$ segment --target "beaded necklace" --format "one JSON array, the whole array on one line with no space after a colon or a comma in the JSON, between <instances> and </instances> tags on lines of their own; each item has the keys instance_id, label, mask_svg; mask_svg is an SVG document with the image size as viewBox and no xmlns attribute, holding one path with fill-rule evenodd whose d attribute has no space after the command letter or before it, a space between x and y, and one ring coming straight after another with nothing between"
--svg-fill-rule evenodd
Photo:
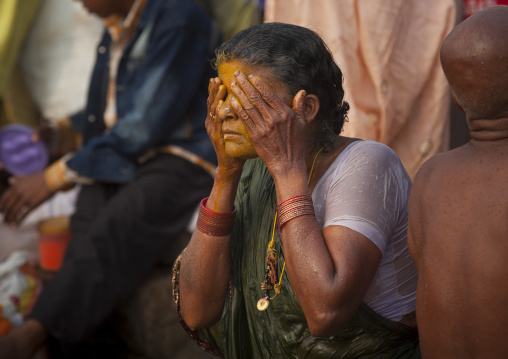
<instances>
[{"instance_id":1,"label":"beaded necklace","mask_svg":"<svg viewBox=\"0 0 508 359\"><path fill-rule=\"evenodd\" d=\"M277 280L277 252L275 248L275 242L274 237L277 219L277 210L275 213L271 240L268 245L267 250L265 274L265 278L261 285L264 295L257 303L257 309L262 312L268 308L270 300L273 300L281 291L281 283L285 268L285 260L283 263L282 271L278 283ZM322 152L326 145L317 152L314 158L308 178L307 184L310 185L310 183L318 155ZM270 298L269 291L273 287L275 294Z\"/></svg>"}]
</instances>

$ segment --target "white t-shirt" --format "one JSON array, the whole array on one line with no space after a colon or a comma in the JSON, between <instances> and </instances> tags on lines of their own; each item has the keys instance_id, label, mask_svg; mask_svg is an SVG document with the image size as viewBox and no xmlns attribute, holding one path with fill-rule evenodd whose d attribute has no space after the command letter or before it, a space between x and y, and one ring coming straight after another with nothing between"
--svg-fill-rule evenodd
<instances>
[{"instance_id":1,"label":"white t-shirt","mask_svg":"<svg viewBox=\"0 0 508 359\"><path fill-rule=\"evenodd\" d=\"M347 146L322 177L315 188L312 195L317 220L322 228L333 225L345 226L365 236L377 246L382 254L381 263L363 301L379 314L391 320L398 321L406 314L415 310L415 303L417 279L417 272L407 247L407 227L408 215L407 206L412 183L398 157L389 147L375 141L356 141Z\"/></svg>"}]
</instances>

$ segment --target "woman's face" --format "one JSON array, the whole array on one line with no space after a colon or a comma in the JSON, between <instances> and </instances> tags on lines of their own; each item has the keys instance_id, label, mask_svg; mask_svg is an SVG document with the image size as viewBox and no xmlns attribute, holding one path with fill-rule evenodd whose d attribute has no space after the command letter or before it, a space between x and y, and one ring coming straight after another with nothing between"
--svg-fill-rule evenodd
<instances>
[{"instance_id":1,"label":"woman's face","mask_svg":"<svg viewBox=\"0 0 508 359\"><path fill-rule=\"evenodd\" d=\"M251 66L247 65L240 60L232 60L232 61L220 63L218 67L218 75L226 89L226 97L218 113L223 122L222 128L226 151L229 156L241 159L249 159L258 157L256 151L252 145L246 125L238 116L231 105L231 100L235 95L231 88L231 84L236 81L234 74L237 70L248 76L253 73L260 78L278 97L291 107L292 99L287 93L285 86L281 83L275 80L271 73L267 68L260 66Z\"/></svg>"}]
</instances>

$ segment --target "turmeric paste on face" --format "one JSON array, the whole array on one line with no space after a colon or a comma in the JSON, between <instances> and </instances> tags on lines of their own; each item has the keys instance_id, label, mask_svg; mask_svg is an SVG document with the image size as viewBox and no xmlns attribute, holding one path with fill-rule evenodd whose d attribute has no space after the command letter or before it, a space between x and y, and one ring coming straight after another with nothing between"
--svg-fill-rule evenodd
<instances>
[{"instance_id":1,"label":"turmeric paste on face","mask_svg":"<svg viewBox=\"0 0 508 359\"><path fill-rule=\"evenodd\" d=\"M220 109L218 114L223 120L223 137L227 154L232 157L244 159L255 158L258 156L251 142L247 128L244 122L237 115L231 105L231 100L234 94L231 88L231 84L236 81L235 72L239 71L246 75L255 74L282 99L286 99L290 96L288 96L284 85L273 78L268 69L258 66L251 66L246 64L242 60L219 61L218 70L219 77L226 88L227 94L223 104ZM225 113L224 108L229 108L229 112Z\"/></svg>"}]
</instances>

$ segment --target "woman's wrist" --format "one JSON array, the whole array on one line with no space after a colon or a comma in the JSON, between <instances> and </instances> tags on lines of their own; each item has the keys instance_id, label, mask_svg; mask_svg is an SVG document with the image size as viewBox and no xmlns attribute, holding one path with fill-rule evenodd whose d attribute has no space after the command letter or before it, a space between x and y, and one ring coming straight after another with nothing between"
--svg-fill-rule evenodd
<instances>
[{"instance_id":1,"label":"woman's wrist","mask_svg":"<svg viewBox=\"0 0 508 359\"><path fill-rule=\"evenodd\" d=\"M280 164L271 166L267 166L270 173L275 182L287 183L292 181L295 179L301 178L304 183L307 183L307 169L304 163L298 163L294 164Z\"/></svg>"},{"instance_id":2,"label":"woman's wrist","mask_svg":"<svg viewBox=\"0 0 508 359\"><path fill-rule=\"evenodd\" d=\"M243 166L236 168L226 168L220 165L216 168L215 175L215 183L219 182L222 185L228 185L228 184L236 186L240 179L243 168Z\"/></svg>"},{"instance_id":3,"label":"woman's wrist","mask_svg":"<svg viewBox=\"0 0 508 359\"><path fill-rule=\"evenodd\" d=\"M228 170L224 170L218 167L215 173L214 180L214 187L220 188L220 193L221 195L228 191L232 193L236 194L236 190L240 181L241 177L241 170L237 172L230 171Z\"/></svg>"},{"instance_id":4,"label":"woman's wrist","mask_svg":"<svg viewBox=\"0 0 508 359\"><path fill-rule=\"evenodd\" d=\"M231 234L235 216L236 214L236 208L233 204L233 211L229 212L217 212L207 208L207 203L209 198L206 198L201 201L199 212L196 228L203 233L208 235L217 237L226 236Z\"/></svg>"},{"instance_id":5,"label":"woman's wrist","mask_svg":"<svg viewBox=\"0 0 508 359\"><path fill-rule=\"evenodd\" d=\"M230 212L234 210L234 203L236 196L237 189L240 178L234 179L230 177L226 180L223 180L221 174L217 173L215 177L214 185L211 192L208 200L206 204L206 208L219 213L225 213Z\"/></svg>"},{"instance_id":6,"label":"woman's wrist","mask_svg":"<svg viewBox=\"0 0 508 359\"><path fill-rule=\"evenodd\" d=\"M277 203L279 204L284 201L291 197L295 196L300 195L310 194L305 173L301 174L302 173L297 174L293 173L288 175L281 176L274 179L277 196Z\"/></svg>"},{"instance_id":7,"label":"woman's wrist","mask_svg":"<svg viewBox=\"0 0 508 359\"><path fill-rule=\"evenodd\" d=\"M311 195L304 195L299 195L291 197L282 202L276 207L276 211L278 216L278 222L280 230L288 222L295 218L306 215L315 216L313 203Z\"/></svg>"}]
</instances>

